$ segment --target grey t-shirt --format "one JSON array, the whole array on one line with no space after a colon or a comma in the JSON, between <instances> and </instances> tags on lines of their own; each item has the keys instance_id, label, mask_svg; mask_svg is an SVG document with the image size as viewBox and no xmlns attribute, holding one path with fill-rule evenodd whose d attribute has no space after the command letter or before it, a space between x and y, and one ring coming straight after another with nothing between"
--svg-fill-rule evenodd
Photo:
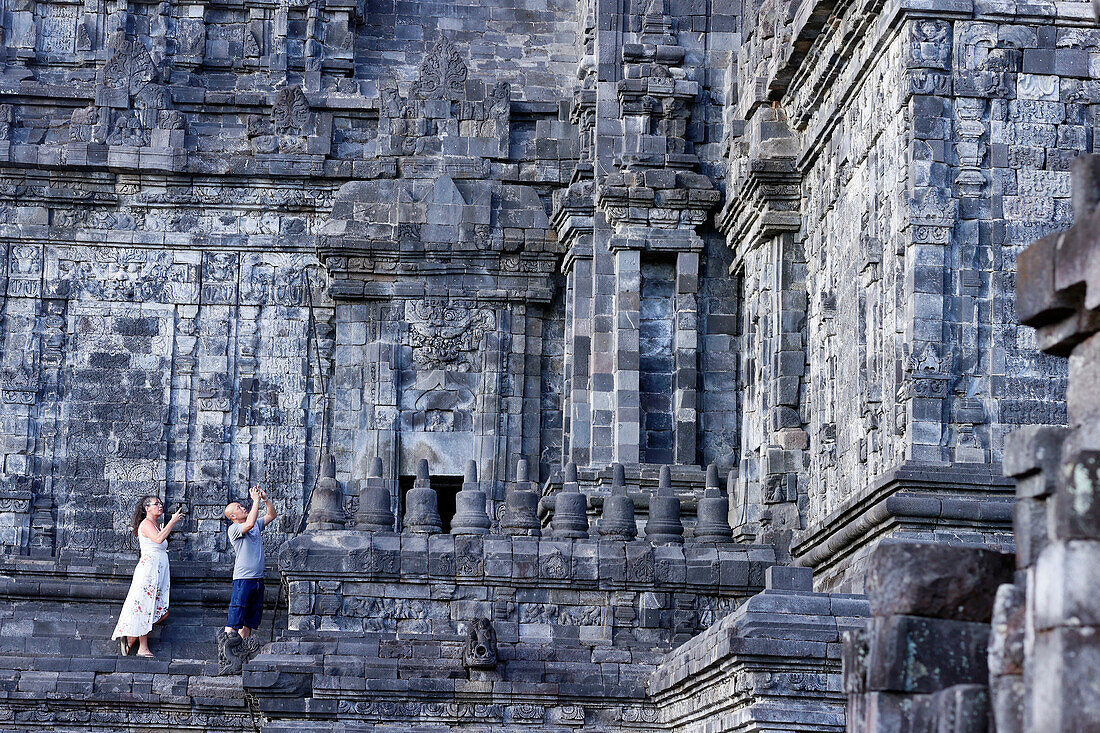
<instances>
[{"instance_id":1,"label":"grey t-shirt","mask_svg":"<svg viewBox=\"0 0 1100 733\"><path fill-rule=\"evenodd\" d=\"M259 516L251 529L246 533L242 533L240 524L232 523L228 529L228 535L235 554L233 580L264 578L265 555L261 535L265 522L264 517Z\"/></svg>"}]
</instances>

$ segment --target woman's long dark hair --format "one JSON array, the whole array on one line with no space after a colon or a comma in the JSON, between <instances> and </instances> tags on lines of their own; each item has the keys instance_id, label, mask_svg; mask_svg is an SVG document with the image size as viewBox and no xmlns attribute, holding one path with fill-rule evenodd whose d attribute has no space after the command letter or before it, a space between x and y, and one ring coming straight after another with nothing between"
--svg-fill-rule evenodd
<instances>
[{"instance_id":1,"label":"woman's long dark hair","mask_svg":"<svg viewBox=\"0 0 1100 733\"><path fill-rule=\"evenodd\" d=\"M145 495L138 500L132 515L130 526L134 536L138 536L138 532L141 524L144 520L146 515L145 511L150 501L158 501L159 497L155 495Z\"/></svg>"}]
</instances>

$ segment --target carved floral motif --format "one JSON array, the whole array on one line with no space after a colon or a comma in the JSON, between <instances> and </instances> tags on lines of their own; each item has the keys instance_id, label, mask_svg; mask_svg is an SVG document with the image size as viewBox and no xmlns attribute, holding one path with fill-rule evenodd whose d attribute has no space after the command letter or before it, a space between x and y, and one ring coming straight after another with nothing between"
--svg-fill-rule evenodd
<instances>
[{"instance_id":1,"label":"carved floral motif","mask_svg":"<svg viewBox=\"0 0 1100 733\"><path fill-rule=\"evenodd\" d=\"M422 99L460 99L464 94L465 85L468 75L468 69L461 55L452 43L445 39L440 39L434 45L420 65L418 80L413 88L416 96Z\"/></svg>"},{"instance_id":2,"label":"carved floral motif","mask_svg":"<svg viewBox=\"0 0 1100 733\"><path fill-rule=\"evenodd\" d=\"M108 51L108 60L103 69L103 83L108 89L124 90L131 96L137 96L147 85L156 80L156 71L148 51L143 44L138 41L128 40L120 33L111 40Z\"/></svg>"},{"instance_id":3,"label":"carved floral motif","mask_svg":"<svg viewBox=\"0 0 1100 733\"><path fill-rule=\"evenodd\" d=\"M305 135L309 122L310 108L309 103L300 86L291 86L283 89L277 94L272 109L272 119L275 132L282 135Z\"/></svg>"}]
</instances>

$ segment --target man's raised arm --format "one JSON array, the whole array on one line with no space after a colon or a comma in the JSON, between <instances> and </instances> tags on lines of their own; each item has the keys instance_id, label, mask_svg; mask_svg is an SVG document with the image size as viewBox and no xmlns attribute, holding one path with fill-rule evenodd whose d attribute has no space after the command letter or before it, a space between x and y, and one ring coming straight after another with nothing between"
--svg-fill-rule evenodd
<instances>
[{"instance_id":1,"label":"man's raised arm","mask_svg":"<svg viewBox=\"0 0 1100 733\"><path fill-rule=\"evenodd\" d=\"M257 519L259 507L259 500L262 492L257 488L254 487L250 489L249 493L252 500L252 504L246 519L240 526L241 533L244 534L251 530L255 524Z\"/></svg>"}]
</instances>

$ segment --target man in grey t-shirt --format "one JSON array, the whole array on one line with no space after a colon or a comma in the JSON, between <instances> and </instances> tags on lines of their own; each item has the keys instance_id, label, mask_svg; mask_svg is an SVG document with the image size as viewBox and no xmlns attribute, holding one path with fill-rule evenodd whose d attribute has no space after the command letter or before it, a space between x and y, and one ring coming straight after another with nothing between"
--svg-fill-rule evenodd
<instances>
[{"instance_id":1,"label":"man in grey t-shirt","mask_svg":"<svg viewBox=\"0 0 1100 733\"><path fill-rule=\"evenodd\" d=\"M228 529L228 536L235 555L232 593L225 630L226 634L237 632L244 639L248 639L252 631L259 627L263 608L265 559L261 533L264 527L278 516L275 508L262 490L254 487L249 491L253 504L247 512L240 503L235 502L226 506L224 513L231 523ZM261 499L265 505L264 517L258 516Z\"/></svg>"}]
</instances>

